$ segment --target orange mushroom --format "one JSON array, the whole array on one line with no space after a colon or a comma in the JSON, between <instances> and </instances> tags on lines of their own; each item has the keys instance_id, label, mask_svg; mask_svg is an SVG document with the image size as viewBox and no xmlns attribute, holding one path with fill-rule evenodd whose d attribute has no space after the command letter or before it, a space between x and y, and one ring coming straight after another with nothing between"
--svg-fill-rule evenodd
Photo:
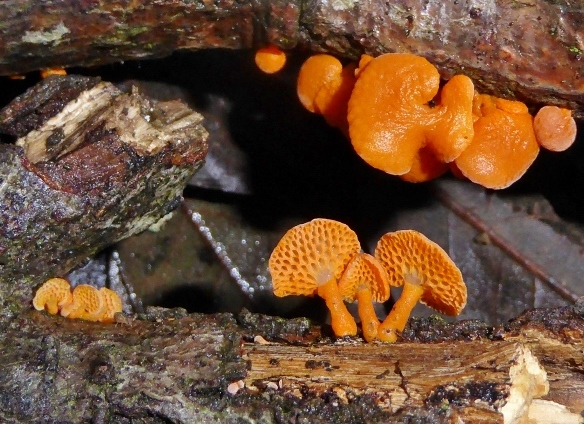
<instances>
[{"instance_id":1,"label":"orange mushroom","mask_svg":"<svg viewBox=\"0 0 584 424\"><path fill-rule=\"evenodd\" d=\"M103 286L99 291L103 301L104 305L101 315L98 319L98 321L108 323L113 323L115 319L114 317L117 312L122 312L123 308L122 302L120 296L114 291Z\"/></svg>"},{"instance_id":2,"label":"orange mushroom","mask_svg":"<svg viewBox=\"0 0 584 424\"><path fill-rule=\"evenodd\" d=\"M66 76L67 72L64 68L60 67L55 67L53 68L46 68L41 70L40 73L42 79L46 78L53 75Z\"/></svg>"},{"instance_id":3,"label":"orange mushroom","mask_svg":"<svg viewBox=\"0 0 584 424\"><path fill-rule=\"evenodd\" d=\"M322 114L328 124L342 130L344 134L348 136L348 122L347 120L348 102L355 84L355 71L356 67L353 63L343 67L340 73L333 79L325 82L315 97L314 101L315 109L318 113Z\"/></svg>"},{"instance_id":4,"label":"orange mushroom","mask_svg":"<svg viewBox=\"0 0 584 424\"><path fill-rule=\"evenodd\" d=\"M286 55L284 52L274 45L270 45L265 47L264 47L257 50L255 56L255 62L259 69L263 72L269 74L275 73L281 70L285 66L286 62Z\"/></svg>"},{"instance_id":5,"label":"orange mushroom","mask_svg":"<svg viewBox=\"0 0 584 424\"><path fill-rule=\"evenodd\" d=\"M535 160L539 152L539 146L535 137L532 118L524 104L520 102L501 99L492 96L476 94L473 104L473 112L477 118L474 124L474 137L472 143L460 155L455 161L456 166L464 176L470 180L487 188L496 189L504 189L519 179L527 170Z\"/></svg>"},{"instance_id":6,"label":"orange mushroom","mask_svg":"<svg viewBox=\"0 0 584 424\"><path fill-rule=\"evenodd\" d=\"M318 54L310 57L305 61L300 70L297 82L297 94L301 103L308 111L323 115L328 124L340 129L348 136L347 107L355 82L355 65L351 64L343 68L341 62L335 57L324 54Z\"/></svg>"},{"instance_id":7,"label":"orange mushroom","mask_svg":"<svg viewBox=\"0 0 584 424\"><path fill-rule=\"evenodd\" d=\"M73 299L72 303L64 306L61 310L61 315L72 319L74 318L78 318L91 321L98 321L104 310L105 305L103 299L99 290L92 286L84 284L80 284L74 288L72 293Z\"/></svg>"},{"instance_id":8,"label":"orange mushroom","mask_svg":"<svg viewBox=\"0 0 584 424\"><path fill-rule=\"evenodd\" d=\"M406 173L399 176L402 180L413 183L425 182L437 178L447 172L449 168L449 164L439 161L429 147L426 146L419 150L413 162L410 170Z\"/></svg>"},{"instance_id":9,"label":"orange mushroom","mask_svg":"<svg viewBox=\"0 0 584 424\"><path fill-rule=\"evenodd\" d=\"M413 230L403 230L385 234L379 241L376 247L374 256L380 261L387 271L389 279L391 285L399 286L403 285L403 292L384 321L379 327L378 338L382 341L394 343L397 339L397 333L403 331L412 310L418 301L441 313L454 316L459 314L466 304L467 296L467 290L460 271L442 248L417 231Z\"/></svg>"},{"instance_id":10,"label":"orange mushroom","mask_svg":"<svg viewBox=\"0 0 584 424\"><path fill-rule=\"evenodd\" d=\"M43 283L36 292L33 301L33 305L36 310L41 310L46 309L50 314L55 315L58 313L60 308L71 303L73 299L69 282L67 280L60 278L51 278Z\"/></svg>"},{"instance_id":11,"label":"orange mushroom","mask_svg":"<svg viewBox=\"0 0 584 424\"><path fill-rule=\"evenodd\" d=\"M543 106L536 114L533 123L535 135L536 139L540 146L548 150L556 152L564 151L572 145L576 139L577 127L576 123L572 115L570 110L554 106Z\"/></svg>"},{"instance_id":12,"label":"orange mushroom","mask_svg":"<svg viewBox=\"0 0 584 424\"><path fill-rule=\"evenodd\" d=\"M359 253L352 258L346 268L338 283L339 290L343 298L347 302L354 302L356 299L358 303L358 311L361 322L364 337L367 342L374 341L377 337L379 322L373 306L373 302L384 302L389 299L390 293L388 276L386 270L375 257L365 253Z\"/></svg>"},{"instance_id":13,"label":"orange mushroom","mask_svg":"<svg viewBox=\"0 0 584 424\"><path fill-rule=\"evenodd\" d=\"M362 61L364 68L357 71L358 76L348 106L348 118L350 139L355 150L369 165L393 175L403 175L410 171L421 148L427 146L439 161L446 163L453 161L470 143L473 135L472 114L473 83L467 76L457 75L445 84L441 91L439 102L433 105L439 90L440 76L436 68L423 57L410 54L389 53L370 60Z\"/></svg>"},{"instance_id":14,"label":"orange mushroom","mask_svg":"<svg viewBox=\"0 0 584 424\"><path fill-rule=\"evenodd\" d=\"M337 283L350 259L356 254L360 252L360 244L356 234L345 224L332 220L320 218L294 227L287 231L273 251L269 260L269 270L271 274L274 294L279 297L291 295L312 296L316 294L324 299L331 314L331 325L336 336L357 335L357 327L354 319L343 302Z\"/></svg>"}]
</instances>

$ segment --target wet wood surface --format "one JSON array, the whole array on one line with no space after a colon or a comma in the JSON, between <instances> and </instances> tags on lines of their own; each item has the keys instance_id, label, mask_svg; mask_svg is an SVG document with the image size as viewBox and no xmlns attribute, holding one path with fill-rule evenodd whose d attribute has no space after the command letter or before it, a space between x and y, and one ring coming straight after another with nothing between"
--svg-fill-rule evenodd
<instances>
[{"instance_id":1,"label":"wet wood surface","mask_svg":"<svg viewBox=\"0 0 584 424\"><path fill-rule=\"evenodd\" d=\"M0 418L6 423L31 422L57 416L65 422L193 422L253 420L264 422L278 422L299 419L315 422L388 422L414 418L439 423L460 419L464 422L513 422L529 413L529 405L537 406L538 413L565 414L566 423L574 421L584 406L584 364L582 360L584 320L580 304L571 307L530 311L504 327L494 328L467 322L445 325L435 320L413 320L401 341L392 345L368 344L357 338L333 341L322 335L318 327L307 327L303 320L289 320L253 314L235 317L229 314L189 314L179 309L148 308L144 314L119 316L116 324L106 325L50 316L42 312L26 311L11 316L4 313L0 318L0 388L4 394L0 403ZM422 342L416 339L422 333L432 341Z\"/></svg>"},{"instance_id":2,"label":"wet wood surface","mask_svg":"<svg viewBox=\"0 0 584 424\"><path fill-rule=\"evenodd\" d=\"M91 66L134 59L161 57L178 50L255 48L270 42L286 49L296 48L318 52L323 51L354 60L362 53L377 55L387 52L409 52L424 56L439 67L443 77L449 78L456 73L463 73L471 77L480 91L523 100L532 105L555 104L571 108L578 118L584 117L584 66L581 33L584 10L582 2L536 0L528 3L500 0L488 4L475 0L454 2L406 0L390 2L378 0L356 2L288 1L275 0L260 3L236 2L137 1L111 4L68 0L48 3L38 0L11 0L0 3L0 23L4 29L0 44L0 74L5 75L58 66Z\"/></svg>"}]
</instances>

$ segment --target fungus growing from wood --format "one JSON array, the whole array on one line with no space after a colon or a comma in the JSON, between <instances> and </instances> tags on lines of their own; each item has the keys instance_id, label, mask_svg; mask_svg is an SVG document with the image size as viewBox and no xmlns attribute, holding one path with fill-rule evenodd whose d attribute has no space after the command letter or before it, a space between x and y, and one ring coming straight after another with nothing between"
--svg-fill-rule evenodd
<instances>
[{"instance_id":1,"label":"fungus growing from wood","mask_svg":"<svg viewBox=\"0 0 584 424\"><path fill-rule=\"evenodd\" d=\"M427 145L439 161L446 163L453 161L471 142L473 134L472 101L475 87L468 77L458 74L445 84L441 91L438 102L434 105L440 86L440 77L436 68L423 57L410 54L389 53L370 60L362 61L364 68L357 71L357 80L349 101L348 118L350 139L356 152L370 165L393 175L403 175L410 171L420 149Z\"/></svg>"},{"instance_id":2,"label":"fungus growing from wood","mask_svg":"<svg viewBox=\"0 0 584 424\"><path fill-rule=\"evenodd\" d=\"M550 151L559 152L566 150L573 144L576 138L577 126L570 110L554 106L544 106L535 115L533 124L536 139L540 146Z\"/></svg>"},{"instance_id":3,"label":"fungus growing from wood","mask_svg":"<svg viewBox=\"0 0 584 424\"><path fill-rule=\"evenodd\" d=\"M63 306L71 303L73 299L69 282L67 280L60 278L51 278L43 283L36 292L33 301L34 308L39 311L44 309L52 315L56 315Z\"/></svg>"},{"instance_id":4,"label":"fungus growing from wood","mask_svg":"<svg viewBox=\"0 0 584 424\"><path fill-rule=\"evenodd\" d=\"M375 257L365 253L359 253L352 258L346 268L338 283L339 289L343 298L347 302L358 301L358 311L361 322L364 337L367 342L373 341L377 338L379 322L373 306L373 302L381 303L389 299L390 293L389 282L386 270Z\"/></svg>"},{"instance_id":5,"label":"fungus growing from wood","mask_svg":"<svg viewBox=\"0 0 584 424\"><path fill-rule=\"evenodd\" d=\"M322 114L328 124L342 130L344 134L348 137L348 123L347 119L348 107L348 102L355 84L355 71L356 67L353 63L343 67L341 72L335 78L328 81L324 84L318 92L314 100L315 108L318 113Z\"/></svg>"},{"instance_id":6,"label":"fungus growing from wood","mask_svg":"<svg viewBox=\"0 0 584 424\"><path fill-rule=\"evenodd\" d=\"M318 54L310 57L304 62L300 69L297 84L297 95L302 105L309 111L315 113L321 113L315 102L315 100L319 92L328 82L337 80L342 73L343 68L341 62L336 58L330 55L322 54Z\"/></svg>"},{"instance_id":7,"label":"fungus growing from wood","mask_svg":"<svg viewBox=\"0 0 584 424\"><path fill-rule=\"evenodd\" d=\"M263 72L269 74L275 73L281 70L285 66L286 62L286 55L284 52L274 45L270 45L265 47L264 47L257 50L255 56L255 62L258 68Z\"/></svg>"},{"instance_id":8,"label":"fungus growing from wood","mask_svg":"<svg viewBox=\"0 0 584 424\"><path fill-rule=\"evenodd\" d=\"M378 338L385 342L396 342L398 332L403 331L412 310L418 301L443 314L455 316L459 314L466 304L467 296L467 290L460 271L442 248L417 231L413 230L403 230L385 234L379 241L375 250L375 256L385 268L391 285L398 286L403 285L403 292L384 321L379 327Z\"/></svg>"},{"instance_id":9,"label":"fungus growing from wood","mask_svg":"<svg viewBox=\"0 0 584 424\"><path fill-rule=\"evenodd\" d=\"M496 189L504 189L519 179L527 170L535 160L539 152L539 146L536 140L533 125L533 120L525 105L521 102L506 100L487 95L477 94L473 102L473 113L477 118L474 124L474 137L471 144L460 155L455 161L456 166L464 176L470 180L487 188Z\"/></svg>"},{"instance_id":10,"label":"fungus growing from wood","mask_svg":"<svg viewBox=\"0 0 584 424\"><path fill-rule=\"evenodd\" d=\"M348 311L339 291L337 283L350 259L361 250L357 235L345 224L330 219L315 219L309 222L295 226L286 232L273 251L269 260L269 270L271 274L274 294L279 297L291 295L312 296L316 294L324 299L331 314L331 325L336 336L357 335L357 327L354 319Z\"/></svg>"},{"instance_id":11,"label":"fungus growing from wood","mask_svg":"<svg viewBox=\"0 0 584 424\"><path fill-rule=\"evenodd\" d=\"M120 296L114 291L103 286L99 291L103 301L103 308L100 317L98 317L98 321L108 323L113 323L115 320L114 315L119 312L123 312L122 303Z\"/></svg>"},{"instance_id":12,"label":"fungus growing from wood","mask_svg":"<svg viewBox=\"0 0 584 424\"><path fill-rule=\"evenodd\" d=\"M98 289L90 285L80 284L74 288L72 293L73 299L72 303L64 306L61 310L61 315L72 319L77 318L92 321L98 321L100 318L104 310L104 301Z\"/></svg>"},{"instance_id":13,"label":"fungus growing from wood","mask_svg":"<svg viewBox=\"0 0 584 424\"><path fill-rule=\"evenodd\" d=\"M437 178L447 172L449 168L449 164L439 161L429 147L426 146L419 150L413 162L410 170L406 173L399 176L402 180L413 183L425 182Z\"/></svg>"}]
</instances>

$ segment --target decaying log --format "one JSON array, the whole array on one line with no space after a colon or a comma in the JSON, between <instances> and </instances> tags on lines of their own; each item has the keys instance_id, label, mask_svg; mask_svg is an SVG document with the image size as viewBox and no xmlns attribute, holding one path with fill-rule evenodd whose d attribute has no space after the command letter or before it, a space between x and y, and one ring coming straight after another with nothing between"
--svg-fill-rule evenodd
<instances>
[{"instance_id":1,"label":"decaying log","mask_svg":"<svg viewBox=\"0 0 584 424\"><path fill-rule=\"evenodd\" d=\"M55 2L10 0L0 3L0 21L3 31L0 47L0 76L54 66L88 66L132 59L162 57L180 49L227 48L248 48L271 42L288 49L298 46L315 51L324 51L355 60L361 53L410 52L424 56L438 66L443 76L448 78L455 73L463 73L471 77L480 91L522 100L534 105L555 104L571 108L579 119L584 117L584 67L581 29L584 21L584 4L580 1L534 0L526 3L511 0L483 1L402 0L389 2L380 0L348 0L328 1L310 0L251 2L207 1L138 1L119 3L65 1Z\"/></svg>"},{"instance_id":2,"label":"decaying log","mask_svg":"<svg viewBox=\"0 0 584 424\"><path fill-rule=\"evenodd\" d=\"M414 319L403 334L404 340L392 345L368 344L359 339L330 341L304 319L287 320L242 312L235 321L230 314L202 315L153 307L140 317L120 316L117 324L108 325L71 320L34 311L23 312L17 316L0 315L0 420L7 423L26 422L119 422L123 423L252 422L309 422L314 423L397 422L420 422L519 423L531 414L552 414L553 422L580 423L584 399L584 311L581 305L555 309L530 311L507 325L493 328L472 320L449 324L437 319Z\"/></svg>"},{"instance_id":3,"label":"decaying log","mask_svg":"<svg viewBox=\"0 0 584 424\"><path fill-rule=\"evenodd\" d=\"M47 78L0 111L0 132L17 138L15 144L0 144L0 281L5 284L11 279L26 276L44 277L62 275L91 255L114 242L144 230L156 223L180 204L183 190L188 180L203 162L207 147L205 130L201 126L202 117L179 101L154 102L136 92L123 93L111 84L92 78L73 76Z\"/></svg>"}]
</instances>

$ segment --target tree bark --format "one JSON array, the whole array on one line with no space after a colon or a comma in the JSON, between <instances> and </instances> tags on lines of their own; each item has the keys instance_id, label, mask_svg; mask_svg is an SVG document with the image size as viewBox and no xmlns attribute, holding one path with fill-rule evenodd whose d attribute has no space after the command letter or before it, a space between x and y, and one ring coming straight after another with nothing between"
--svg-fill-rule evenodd
<instances>
[{"instance_id":1,"label":"tree bark","mask_svg":"<svg viewBox=\"0 0 584 424\"><path fill-rule=\"evenodd\" d=\"M0 323L0 416L3 422L131 422L135 423L242 422L400 422L420 420L432 423L458 422L521 422L533 408L538 415L550 413L563 423L577 423L584 404L583 354L584 318L582 304L572 307L530 311L504 327L494 328L472 321L448 324L434 318L413 320L403 334L404 340L392 345L368 344L357 338L329 341L317 327L307 326L306 319L286 320L247 313L240 313L238 326L231 315L187 315L184 311L152 308L139 317L118 316L118 324L107 325L66 319L30 310L12 318L3 314Z\"/></svg>"},{"instance_id":2,"label":"tree bark","mask_svg":"<svg viewBox=\"0 0 584 424\"><path fill-rule=\"evenodd\" d=\"M0 76L56 66L90 66L132 59L161 57L180 49L227 48L251 48L270 42L286 49L297 47L318 52L323 51L354 60L364 53L376 55L388 52L409 52L424 56L437 65L443 77L448 78L459 72L470 76L481 92L522 100L533 106L554 104L572 109L577 118L584 118L584 46L581 39L584 10L584 2L536 0L525 3L509 0L496 0L487 5L480 1L403 0L388 2L380 0L294 1L273 0L269 2L140 1L108 3L68 1L54 2L10 0L0 3L0 23L4 31L0 44Z\"/></svg>"},{"instance_id":3,"label":"tree bark","mask_svg":"<svg viewBox=\"0 0 584 424\"><path fill-rule=\"evenodd\" d=\"M38 278L36 285L45 277L63 275L91 255L119 240L147 229L180 205L185 184L203 162L206 151L206 133L201 125L202 117L178 101L156 103L136 92L123 93L111 84L87 77L69 76L47 78L0 111L0 132L17 137L16 144L0 144L0 279L4 285L14 279L33 276Z\"/></svg>"}]
</instances>

